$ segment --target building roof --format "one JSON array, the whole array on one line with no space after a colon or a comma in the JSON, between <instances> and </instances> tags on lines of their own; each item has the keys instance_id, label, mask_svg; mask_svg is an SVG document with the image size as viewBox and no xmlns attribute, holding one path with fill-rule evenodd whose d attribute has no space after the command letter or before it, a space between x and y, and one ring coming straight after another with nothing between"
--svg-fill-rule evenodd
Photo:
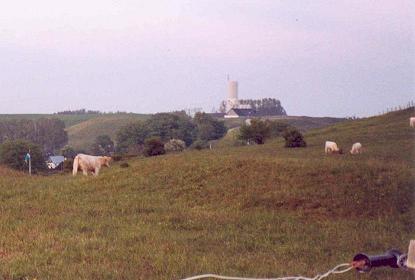
<instances>
[{"instance_id":1,"label":"building roof","mask_svg":"<svg viewBox=\"0 0 415 280\"><path fill-rule=\"evenodd\" d=\"M50 156L49 159L49 161L53 163L56 167L57 166L64 161L65 157L64 159L64 156Z\"/></svg>"},{"instance_id":2,"label":"building roof","mask_svg":"<svg viewBox=\"0 0 415 280\"><path fill-rule=\"evenodd\" d=\"M245 117L254 116L256 112L254 109L246 109L234 108L230 110L227 114L228 114L233 111L236 114L241 117L247 116Z\"/></svg>"}]
</instances>

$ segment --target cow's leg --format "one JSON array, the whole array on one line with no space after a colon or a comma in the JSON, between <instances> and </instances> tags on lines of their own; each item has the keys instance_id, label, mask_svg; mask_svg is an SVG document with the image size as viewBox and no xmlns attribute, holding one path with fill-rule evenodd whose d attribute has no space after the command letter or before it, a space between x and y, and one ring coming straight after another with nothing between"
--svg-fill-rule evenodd
<instances>
[{"instance_id":1,"label":"cow's leg","mask_svg":"<svg viewBox=\"0 0 415 280\"><path fill-rule=\"evenodd\" d=\"M100 169L101 168L96 167L94 171L94 176L98 176Z\"/></svg>"},{"instance_id":2,"label":"cow's leg","mask_svg":"<svg viewBox=\"0 0 415 280\"><path fill-rule=\"evenodd\" d=\"M82 169L83 173L84 176L88 176L88 170L86 169Z\"/></svg>"}]
</instances>

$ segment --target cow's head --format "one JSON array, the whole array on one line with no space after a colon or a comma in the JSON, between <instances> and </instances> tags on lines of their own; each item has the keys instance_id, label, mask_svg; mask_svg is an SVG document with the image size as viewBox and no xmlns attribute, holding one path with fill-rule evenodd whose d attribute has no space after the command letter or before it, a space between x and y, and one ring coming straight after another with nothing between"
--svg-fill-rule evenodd
<instances>
[{"instance_id":1,"label":"cow's head","mask_svg":"<svg viewBox=\"0 0 415 280\"><path fill-rule=\"evenodd\" d=\"M340 149L332 151L332 154L343 154L343 150L340 148Z\"/></svg>"},{"instance_id":2,"label":"cow's head","mask_svg":"<svg viewBox=\"0 0 415 280\"><path fill-rule=\"evenodd\" d=\"M110 167L110 164L112 160L112 158L107 156L103 156L105 157L102 157L102 165L109 167Z\"/></svg>"}]
</instances>

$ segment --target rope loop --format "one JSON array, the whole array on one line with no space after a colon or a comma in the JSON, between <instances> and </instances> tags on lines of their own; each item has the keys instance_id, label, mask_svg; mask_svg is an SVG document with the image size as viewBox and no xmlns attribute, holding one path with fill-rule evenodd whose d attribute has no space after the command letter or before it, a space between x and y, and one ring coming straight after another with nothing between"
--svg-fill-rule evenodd
<instances>
[{"instance_id":1,"label":"rope loop","mask_svg":"<svg viewBox=\"0 0 415 280\"><path fill-rule=\"evenodd\" d=\"M253 278L235 277L227 276L212 274L207 274L195 276L183 279L181 280L193 280L209 278L228 280L320 280L325 278L333 274L340 274L345 273L353 269L353 265L348 263L343 263L345 264L340 264L335 267L327 272L323 274L315 276L314 278L305 277L301 276L295 276L276 278Z\"/></svg>"}]
</instances>

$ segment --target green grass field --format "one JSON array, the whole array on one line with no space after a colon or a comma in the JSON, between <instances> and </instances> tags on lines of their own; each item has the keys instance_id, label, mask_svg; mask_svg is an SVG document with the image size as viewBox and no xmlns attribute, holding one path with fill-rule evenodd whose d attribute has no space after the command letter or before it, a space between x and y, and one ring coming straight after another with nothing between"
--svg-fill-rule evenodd
<instances>
[{"instance_id":1,"label":"green grass field","mask_svg":"<svg viewBox=\"0 0 415 280\"><path fill-rule=\"evenodd\" d=\"M130 168L121 168L118 163L103 171L98 178L78 176L74 179L69 173L44 177L36 176L30 177L0 167L0 279L142 279L177 279L208 272L235 276L258 277L275 277L299 275L312 276L324 272L340 263L347 262L358 252L381 253L391 248L406 250L410 239L415 239L414 166L415 130L410 128L408 118L415 112L406 110L379 117L345 122L306 133L307 148L285 149L281 139L276 139L263 145L238 147L223 146L214 150L194 151L151 158L138 158L129 161ZM354 272L333 276L328 279L413 279L414 274L398 269L375 269L370 274L358 275ZM324 140L333 140L346 150L355 142L360 141L366 149L363 155L324 155Z\"/></svg>"}]
</instances>

